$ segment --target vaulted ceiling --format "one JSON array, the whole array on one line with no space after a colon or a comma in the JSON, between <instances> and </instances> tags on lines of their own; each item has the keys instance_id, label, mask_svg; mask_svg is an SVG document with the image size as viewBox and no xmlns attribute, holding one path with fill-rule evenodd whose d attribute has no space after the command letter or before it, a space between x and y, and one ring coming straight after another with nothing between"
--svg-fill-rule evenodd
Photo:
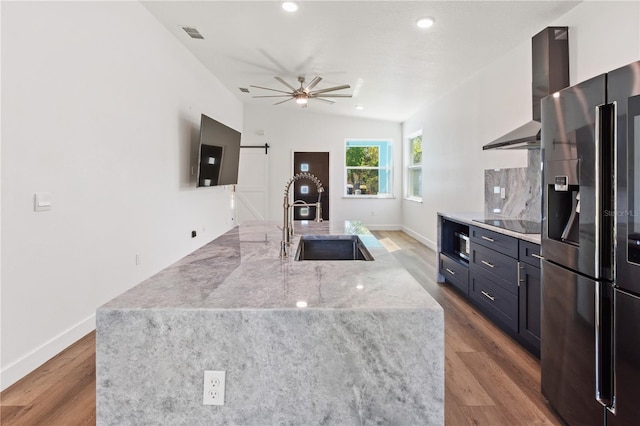
<instances>
[{"instance_id":1,"label":"vaulted ceiling","mask_svg":"<svg viewBox=\"0 0 640 426\"><path fill-rule=\"evenodd\" d=\"M270 106L287 98L252 98L261 95L278 95L280 93L249 87L253 85L288 91L287 87L273 77L280 77L297 88L297 78L302 75L309 83L316 75L324 78L314 89L350 84L351 88L334 93L353 93L353 98L334 98L334 105L310 99L307 111L399 121L404 121L425 104L438 98L482 68L526 40L579 3L575 1L298 1L299 9L294 13L283 11L280 1L149 1L142 4L230 90L243 102L268 106L272 108L301 108L293 101L274 106ZM419 29L415 20L425 16L435 17L435 25L427 29ZM192 39L182 27L195 27L204 39ZM249 88L249 93L242 92L240 88Z\"/></svg>"}]
</instances>

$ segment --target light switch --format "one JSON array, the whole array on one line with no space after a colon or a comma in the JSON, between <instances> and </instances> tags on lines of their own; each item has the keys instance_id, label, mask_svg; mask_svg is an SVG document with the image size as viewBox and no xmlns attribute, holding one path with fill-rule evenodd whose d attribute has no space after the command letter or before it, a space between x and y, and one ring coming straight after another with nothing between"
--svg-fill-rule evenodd
<instances>
[{"instance_id":1,"label":"light switch","mask_svg":"<svg viewBox=\"0 0 640 426\"><path fill-rule=\"evenodd\" d=\"M52 206L52 194L47 192L42 192L40 193L35 193L34 198L34 211L40 211L51 210Z\"/></svg>"},{"instance_id":2,"label":"light switch","mask_svg":"<svg viewBox=\"0 0 640 426\"><path fill-rule=\"evenodd\" d=\"M501 189L500 187L500 195L501 199L505 199L506 198L506 194L505 189L503 186Z\"/></svg>"}]
</instances>

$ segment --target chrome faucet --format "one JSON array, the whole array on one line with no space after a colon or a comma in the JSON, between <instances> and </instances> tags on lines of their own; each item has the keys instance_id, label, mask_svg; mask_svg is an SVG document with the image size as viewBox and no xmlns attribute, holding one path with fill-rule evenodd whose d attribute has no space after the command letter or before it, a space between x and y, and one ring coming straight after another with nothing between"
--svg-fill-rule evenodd
<instances>
[{"instance_id":1,"label":"chrome faucet","mask_svg":"<svg viewBox=\"0 0 640 426\"><path fill-rule=\"evenodd\" d=\"M316 213L315 222L322 222L321 196L324 189L318 178L311 174L306 172L302 172L294 175L285 185L284 199L283 203L284 217L282 232L283 233L280 252L280 257L287 257L287 249L291 242L291 237L293 234L293 218L290 217L291 208L295 205L299 206L316 207ZM289 199L289 191L293 182L302 179L308 179L312 181L316 184L318 195L318 199L316 203L311 204L307 203L302 200L296 200L290 204Z\"/></svg>"}]
</instances>

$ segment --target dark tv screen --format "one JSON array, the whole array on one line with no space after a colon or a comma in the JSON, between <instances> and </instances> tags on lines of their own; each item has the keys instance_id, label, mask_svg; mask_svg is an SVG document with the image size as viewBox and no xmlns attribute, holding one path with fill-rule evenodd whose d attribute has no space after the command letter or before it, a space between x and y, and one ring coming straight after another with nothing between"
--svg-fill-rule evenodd
<instances>
[{"instance_id":1,"label":"dark tv screen","mask_svg":"<svg viewBox=\"0 0 640 426\"><path fill-rule=\"evenodd\" d=\"M201 118L199 153L198 185L200 187L237 184L240 147L241 133L203 114L202 113Z\"/></svg>"}]
</instances>

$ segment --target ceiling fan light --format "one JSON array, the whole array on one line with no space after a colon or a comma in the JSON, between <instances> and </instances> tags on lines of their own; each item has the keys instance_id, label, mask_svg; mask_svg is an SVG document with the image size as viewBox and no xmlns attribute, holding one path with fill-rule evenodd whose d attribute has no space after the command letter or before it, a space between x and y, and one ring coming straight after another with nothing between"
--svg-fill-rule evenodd
<instances>
[{"instance_id":1,"label":"ceiling fan light","mask_svg":"<svg viewBox=\"0 0 640 426\"><path fill-rule=\"evenodd\" d=\"M307 96L301 94L296 96L296 103L302 105L307 104L308 100Z\"/></svg>"},{"instance_id":2,"label":"ceiling fan light","mask_svg":"<svg viewBox=\"0 0 640 426\"><path fill-rule=\"evenodd\" d=\"M431 17L422 17L424 18L419 18L416 23L416 25L420 28L428 28L434 25L435 21L435 19Z\"/></svg>"},{"instance_id":3,"label":"ceiling fan light","mask_svg":"<svg viewBox=\"0 0 640 426\"><path fill-rule=\"evenodd\" d=\"M293 12L297 11L298 7L298 5L294 2L288 1L286 1L282 3L282 7L285 11L289 12Z\"/></svg>"}]
</instances>

